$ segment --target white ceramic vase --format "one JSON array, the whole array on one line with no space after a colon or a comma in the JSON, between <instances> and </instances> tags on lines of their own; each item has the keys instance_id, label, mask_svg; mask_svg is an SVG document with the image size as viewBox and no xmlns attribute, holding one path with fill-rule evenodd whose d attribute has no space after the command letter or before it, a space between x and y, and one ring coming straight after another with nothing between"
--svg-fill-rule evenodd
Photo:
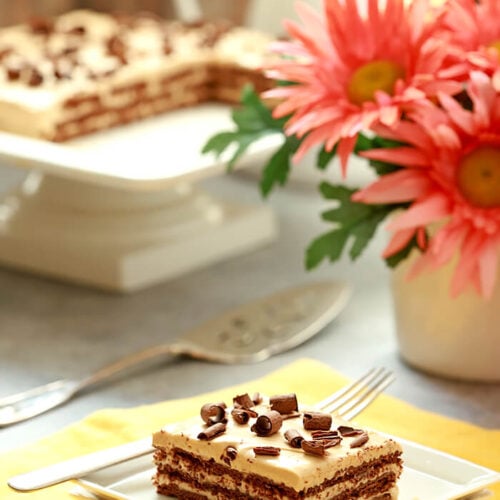
<instances>
[{"instance_id":1,"label":"white ceramic vase","mask_svg":"<svg viewBox=\"0 0 500 500\"><path fill-rule=\"evenodd\" d=\"M447 266L434 272L426 272L411 280L405 278L413 259L411 258L396 268L392 276L392 285L397 335L401 357L411 365L433 374L462 380L500 382L500 270L497 277L497 286L492 298L487 301L471 290L453 299L449 292L453 266Z\"/></svg>"}]
</instances>

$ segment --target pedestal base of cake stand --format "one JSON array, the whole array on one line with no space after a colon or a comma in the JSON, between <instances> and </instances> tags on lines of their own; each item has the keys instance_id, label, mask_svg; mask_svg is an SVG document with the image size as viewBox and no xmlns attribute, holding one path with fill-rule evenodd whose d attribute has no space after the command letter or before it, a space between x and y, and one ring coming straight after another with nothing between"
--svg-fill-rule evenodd
<instances>
[{"instance_id":1,"label":"pedestal base of cake stand","mask_svg":"<svg viewBox=\"0 0 500 500\"><path fill-rule=\"evenodd\" d=\"M95 185L35 172L30 174L20 187L5 198L0 206L0 264L64 280L112 291L129 292L146 287L235 255L250 251L273 240L276 234L275 218L269 207L236 205L219 200L188 184L180 183L171 188L157 192L136 192Z\"/></svg>"}]
</instances>

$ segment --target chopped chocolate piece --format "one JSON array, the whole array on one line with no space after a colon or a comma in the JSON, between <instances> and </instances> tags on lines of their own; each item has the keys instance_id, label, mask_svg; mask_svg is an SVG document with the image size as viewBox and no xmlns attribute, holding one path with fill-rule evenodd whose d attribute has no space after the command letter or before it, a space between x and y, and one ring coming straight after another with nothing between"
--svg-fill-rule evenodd
<instances>
[{"instance_id":1,"label":"chopped chocolate piece","mask_svg":"<svg viewBox=\"0 0 500 500\"><path fill-rule=\"evenodd\" d=\"M262 403L263 399L261 394L259 392L255 392L252 397L252 402L253 400L254 405L258 405Z\"/></svg>"},{"instance_id":2,"label":"chopped chocolate piece","mask_svg":"<svg viewBox=\"0 0 500 500\"><path fill-rule=\"evenodd\" d=\"M339 426L337 429L340 434L345 437L350 437L359 435L365 433L363 432L366 432L361 429L356 429L352 427L348 426Z\"/></svg>"},{"instance_id":3,"label":"chopped chocolate piece","mask_svg":"<svg viewBox=\"0 0 500 500\"><path fill-rule=\"evenodd\" d=\"M200 411L200 415L204 422L210 425L220 422L224 421L226 417L226 405L222 402L217 403L207 403L203 405Z\"/></svg>"},{"instance_id":4,"label":"chopped chocolate piece","mask_svg":"<svg viewBox=\"0 0 500 500\"><path fill-rule=\"evenodd\" d=\"M326 448L323 442L321 441L313 441L303 440L301 443L301 447L306 453L320 456L324 456L326 453Z\"/></svg>"},{"instance_id":5,"label":"chopped chocolate piece","mask_svg":"<svg viewBox=\"0 0 500 500\"><path fill-rule=\"evenodd\" d=\"M294 448L301 448L301 444L304 439L304 437L300 434L298 430L294 429L290 429L285 432L284 436L288 443Z\"/></svg>"},{"instance_id":6,"label":"chopped chocolate piece","mask_svg":"<svg viewBox=\"0 0 500 500\"><path fill-rule=\"evenodd\" d=\"M230 462L234 460L237 456L238 452L237 453L237 449L232 446L227 446L224 451L220 458L228 465L230 465Z\"/></svg>"},{"instance_id":7,"label":"chopped chocolate piece","mask_svg":"<svg viewBox=\"0 0 500 500\"><path fill-rule=\"evenodd\" d=\"M250 408L254 406L254 402L253 401L247 393L233 397L233 403L235 406L239 406L245 408Z\"/></svg>"},{"instance_id":8,"label":"chopped chocolate piece","mask_svg":"<svg viewBox=\"0 0 500 500\"><path fill-rule=\"evenodd\" d=\"M304 413L303 421L304 429L309 430L329 430L331 426L332 421L332 417L329 413L313 412Z\"/></svg>"},{"instance_id":9,"label":"chopped chocolate piece","mask_svg":"<svg viewBox=\"0 0 500 500\"><path fill-rule=\"evenodd\" d=\"M278 456L280 455L281 449L277 447L269 446L261 446L257 447L254 447L253 450L256 456L257 455Z\"/></svg>"},{"instance_id":10,"label":"chopped chocolate piece","mask_svg":"<svg viewBox=\"0 0 500 500\"><path fill-rule=\"evenodd\" d=\"M283 420L280 413L271 409L270 411L264 414L260 415L257 419L255 423L251 428L251 430L261 437L269 436L277 432L281 428Z\"/></svg>"},{"instance_id":11,"label":"chopped chocolate piece","mask_svg":"<svg viewBox=\"0 0 500 500\"><path fill-rule=\"evenodd\" d=\"M242 408L234 408L231 412L232 418L233 416L234 421L241 425L247 424L250 418L250 414L246 409Z\"/></svg>"},{"instance_id":12,"label":"chopped chocolate piece","mask_svg":"<svg viewBox=\"0 0 500 500\"><path fill-rule=\"evenodd\" d=\"M296 395L294 392L289 394L277 395L271 397L270 400L271 409L277 411L282 414L287 414L293 412L298 411L298 405Z\"/></svg>"},{"instance_id":13,"label":"chopped chocolate piece","mask_svg":"<svg viewBox=\"0 0 500 500\"><path fill-rule=\"evenodd\" d=\"M350 448L353 448L360 447L364 444L369 440L369 436L368 433L364 432L363 433L356 437L350 444Z\"/></svg>"},{"instance_id":14,"label":"chopped chocolate piece","mask_svg":"<svg viewBox=\"0 0 500 500\"><path fill-rule=\"evenodd\" d=\"M226 431L226 424L219 422L208 427L203 431L198 434L198 439L203 440L210 440L218 436Z\"/></svg>"}]
</instances>

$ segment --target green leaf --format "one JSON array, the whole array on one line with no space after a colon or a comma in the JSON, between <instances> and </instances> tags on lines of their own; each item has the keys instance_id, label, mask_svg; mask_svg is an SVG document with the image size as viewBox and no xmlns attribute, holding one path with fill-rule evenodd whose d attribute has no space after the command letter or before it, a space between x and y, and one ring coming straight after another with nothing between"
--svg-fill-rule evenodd
<instances>
[{"instance_id":1,"label":"green leaf","mask_svg":"<svg viewBox=\"0 0 500 500\"><path fill-rule=\"evenodd\" d=\"M337 200L341 202L349 202L356 189L349 188L345 186L341 185L333 185L325 181L320 183L319 188L321 193L324 198L329 199Z\"/></svg>"},{"instance_id":2,"label":"green leaf","mask_svg":"<svg viewBox=\"0 0 500 500\"><path fill-rule=\"evenodd\" d=\"M225 151L230 151L228 162L228 170L232 169L241 157L251 145L266 136L278 133L282 135L287 144L284 151L279 152L276 158L271 157L266 179L264 183L263 192L268 193L275 184L283 184L286 180L289 167L289 153L293 153L298 146L298 139L294 137L287 138L282 129L287 118L279 119L273 118L271 110L261 101L259 97L249 85L242 90L242 105L232 111L232 120L235 126L234 130L220 132L209 138L202 148L202 154L213 153L218 159Z\"/></svg>"},{"instance_id":3,"label":"green leaf","mask_svg":"<svg viewBox=\"0 0 500 500\"><path fill-rule=\"evenodd\" d=\"M306 258L305 265L307 270L310 270L319 265L326 258L333 262L339 259L342 253L348 238L348 234L346 231L337 229L326 233L313 240L306 250Z\"/></svg>"},{"instance_id":4,"label":"green leaf","mask_svg":"<svg viewBox=\"0 0 500 500\"><path fill-rule=\"evenodd\" d=\"M316 162L316 166L321 170L325 170L329 164L334 158L336 156L337 146L335 146L331 151L327 151L324 147L319 151Z\"/></svg>"},{"instance_id":5,"label":"green leaf","mask_svg":"<svg viewBox=\"0 0 500 500\"><path fill-rule=\"evenodd\" d=\"M341 185L333 185L323 181L320 185L320 191L325 199L336 201L336 206L322 213L323 220L333 223L335 228L315 239L306 251L306 268L310 269L316 266L323 260L327 258L332 262L338 260L350 242L349 256L353 261L360 256L370 241L379 225L393 210L400 208L402 204L369 205L352 201L352 194L356 191Z\"/></svg>"},{"instance_id":6,"label":"green leaf","mask_svg":"<svg viewBox=\"0 0 500 500\"><path fill-rule=\"evenodd\" d=\"M231 157L228 162L228 169L232 170L239 159L245 152L249 147L252 144L265 135L265 133L259 131L246 134L242 134L238 136L236 149L233 153Z\"/></svg>"},{"instance_id":7,"label":"green leaf","mask_svg":"<svg viewBox=\"0 0 500 500\"><path fill-rule=\"evenodd\" d=\"M357 139L354 149L355 154L356 153L374 148L374 141L373 139L368 137L361 133L359 133Z\"/></svg>"},{"instance_id":8,"label":"green leaf","mask_svg":"<svg viewBox=\"0 0 500 500\"><path fill-rule=\"evenodd\" d=\"M289 173L291 169L291 158L297 149L300 143L297 138L293 137L287 137L284 143L279 149L271 158L265 167L264 167L260 183L261 194L266 198L276 185L284 185L288 178Z\"/></svg>"},{"instance_id":9,"label":"green leaf","mask_svg":"<svg viewBox=\"0 0 500 500\"><path fill-rule=\"evenodd\" d=\"M206 153L213 152L218 156L234 142L238 139L238 132L221 132L211 137L202 148L202 153Z\"/></svg>"},{"instance_id":10,"label":"green leaf","mask_svg":"<svg viewBox=\"0 0 500 500\"><path fill-rule=\"evenodd\" d=\"M255 119L259 119L263 127L277 131L282 131L284 124L288 118L276 119L272 116L272 111L262 101L259 96L249 84L243 88L241 100L243 106L240 108L242 113L247 113ZM235 111L236 113L238 108L237 107ZM234 118L234 111L233 113L233 120Z\"/></svg>"},{"instance_id":11,"label":"green leaf","mask_svg":"<svg viewBox=\"0 0 500 500\"><path fill-rule=\"evenodd\" d=\"M351 231L354 236L354 240L349 253L351 259L353 260L357 259L368 245L375 233L379 225L392 210L385 207L377 211L372 211L364 221L358 223Z\"/></svg>"}]
</instances>

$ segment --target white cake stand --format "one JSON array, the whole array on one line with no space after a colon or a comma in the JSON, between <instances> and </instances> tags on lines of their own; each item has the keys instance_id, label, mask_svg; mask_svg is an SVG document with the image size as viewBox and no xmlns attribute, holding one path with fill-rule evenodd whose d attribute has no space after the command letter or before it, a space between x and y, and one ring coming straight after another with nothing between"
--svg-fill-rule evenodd
<instances>
[{"instance_id":1,"label":"white cake stand","mask_svg":"<svg viewBox=\"0 0 500 500\"><path fill-rule=\"evenodd\" d=\"M255 206L231 203L210 196L195 185L197 180L225 173L225 167L209 156L200 154L201 147L210 135L230 127L229 108L223 105L207 104L194 108L182 110L62 144L55 144L0 132L0 161L31 171L21 186L6 197L0 206L0 264L104 289L123 292L137 290L231 256L245 252L271 241L276 235L275 218L266 204ZM256 163L278 142L273 137L249 151L243 164Z\"/></svg>"}]
</instances>

